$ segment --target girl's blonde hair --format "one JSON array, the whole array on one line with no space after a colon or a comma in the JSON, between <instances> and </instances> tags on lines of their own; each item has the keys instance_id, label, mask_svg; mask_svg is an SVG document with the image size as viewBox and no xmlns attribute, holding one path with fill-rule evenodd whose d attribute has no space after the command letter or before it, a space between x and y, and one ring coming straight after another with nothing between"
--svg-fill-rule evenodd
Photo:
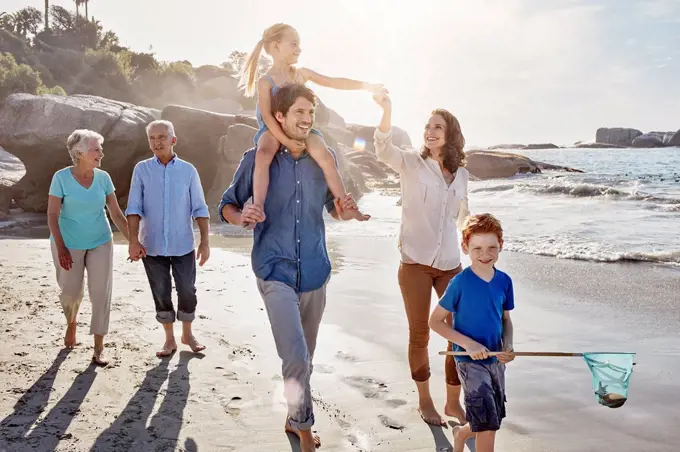
<instances>
[{"instance_id":1,"label":"girl's blonde hair","mask_svg":"<svg viewBox=\"0 0 680 452\"><path fill-rule=\"evenodd\" d=\"M252 96L255 91L257 73L260 55L263 49L268 55L270 52L271 44L280 41L287 30L294 29L290 25L282 23L277 23L267 28L263 33L262 38L256 45L252 52L250 53L242 70L241 79L241 86L245 86L245 92L246 96Z\"/></svg>"}]
</instances>

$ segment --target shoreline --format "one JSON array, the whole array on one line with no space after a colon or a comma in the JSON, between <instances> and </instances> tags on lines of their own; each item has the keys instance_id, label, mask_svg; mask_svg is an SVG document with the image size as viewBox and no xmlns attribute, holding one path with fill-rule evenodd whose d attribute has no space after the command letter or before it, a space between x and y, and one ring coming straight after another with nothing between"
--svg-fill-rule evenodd
<instances>
[{"instance_id":1,"label":"shoreline","mask_svg":"<svg viewBox=\"0 0 680 452\"><path fill-rule=\"evenodd\" d=\"M64 357L60 351L63 323L47 239L0 239L1 255L14 257L0 263L1 327L7 346L0 350L3 388L0 405L0 451L84 451L95 450L288 451L296 440L283 434L284 407L280 369L263 306L256 289L249 259L251 238L214 237L212 258L197 274L199 302L195 334L209 347L202 359L182 349L168 361L153 356L162 339L142 266L124 262L125 245L115 245L114 304L106 351L115 364L105 369L89 369L91 338L86 336L90 302L82 303L78 337L84 344ZM673 407L680 401L676 388L680 377L680 342L676 333L680 320L674 303L680 290L680 271L652 266L598 264L503 252L499 266L513 277L518 299L515 320L517 349L585 351L612 348L638 352L629 401L619 411L602 408L593 400L588 369L581 360L518 359L508 366L508 416L497 438L498 450L549 451L672 451L680 438L673 428L680 418ZM318 430L325 450L352 451L431 451L435 445L446 450L451 441L451 429L429 428L415 412L415 393L406 362L407 325L396 281L398 254L394 239L329 237L329 253L334 264L312 379ZM432 393L441 408L444 400L443 360L437 354L445 342L432 334L430 352L433 375ZM644 433L638 432L642 421L647 420ZM23 437L24 447L14 442Z\"/></svg>"}]
</instances>

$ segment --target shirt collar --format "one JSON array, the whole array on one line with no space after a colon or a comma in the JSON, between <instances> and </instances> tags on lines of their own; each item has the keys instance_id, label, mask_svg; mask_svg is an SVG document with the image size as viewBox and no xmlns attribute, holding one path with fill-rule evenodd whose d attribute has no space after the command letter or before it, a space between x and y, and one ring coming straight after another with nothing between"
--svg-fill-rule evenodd
<instances>
[{"instance_id":1,"label":"shirt collar","mask_svg":"<svg viewBox=\"0 0 680 452\"><path fill-rule=\"evenodd\" d=\"M175 164L177 159L178 158L176 153L173 152L173 156L171 160L167 163L170 164ZM153 155L155 156L153 158L155 162L162 165L163 163L159 160L157 156Z\"/></svg>"}]
</instances>

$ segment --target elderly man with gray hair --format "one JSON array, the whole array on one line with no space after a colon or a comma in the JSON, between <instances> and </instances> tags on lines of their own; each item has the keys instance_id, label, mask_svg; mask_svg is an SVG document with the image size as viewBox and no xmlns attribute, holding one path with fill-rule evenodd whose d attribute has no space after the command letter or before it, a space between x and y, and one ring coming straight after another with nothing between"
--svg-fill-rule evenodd
<instances>
[{"instance_id":1,"label":"elderly man with gray hair","mask_svg":"<svg viewBox=\"0 0 680 452\"><path fill-rule=\"evenodd\" d=\"M192 329L197 303L195 283L196 275L196 259L201 266L209 259L209 213L198 172L192 164L179 158L174 150L177 140L173 124L168 121L158 120L150 123L146 129L149 145L154 156L138 163L134 168L126 213L128 218L130 242L129 249L129 259L134 260L142 259L147 275L155 305L157 321L163 325L166 337L163 348L155 354L159 357L171 356L177 349L173 326L176 318L183 323L181 342L187 345L196 353L205 349L193 335ZM200 232L200 243L196 251L192 219L197 221ZM178 300L176 313L172 303L172 285L171 272L174 279Z\"/></svg>"},{"instance_id":2,"label":"elderly man with gray hair","mask_svg":"<svg viewBox=\"0 0 680 452\"><path fill-rule=\"evenodd\" d=\"M76 318L84 293L84 277L87 270L88 289L92 310L90 334L94 335L94 351L92 359L95 364L105 366L109 363L104 357L104 337L108 332L111 304L113 255L112 232L105 210L106 206L115 225L127 238L128 226L117 200L113 183L108 173L99 169L104 156L102 146L104 138L93 130L75 130L67 139L67 146L73 165L59 170L53 175L48 196L48 223L51 234L51 246L58 284L61 290L60 299L67 321L67 329L64 340L65 347L70 348L76 346Z\"/></svg>"}]
</instances>

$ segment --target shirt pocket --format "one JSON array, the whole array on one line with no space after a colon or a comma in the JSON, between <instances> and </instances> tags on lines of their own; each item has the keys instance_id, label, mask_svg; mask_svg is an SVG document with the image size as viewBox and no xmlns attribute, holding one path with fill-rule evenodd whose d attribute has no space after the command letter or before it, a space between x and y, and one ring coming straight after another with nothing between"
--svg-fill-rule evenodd
<instances>
[{"instance_id":1,"label":"shirt pocket","mask_svg":"<svg viewBox=\"0 0 680 452\"><path fill-rule=\"evenodd\" d=\"M442 189L439 183L432 180L432 178L425 174L420 174L418 177L418 197L416 201L424 204L428 209L440 207L441 199L441 193Z\"/></svg>"},{"instance_id":2,"label":"shirt pocket","mask_svg":"<svg viewBox=\"0 0 680 452\"><path fill-rule=\"evenodd\" d=\"M463 192L460 190L449 190L447 193L447 218L449 222L456 223L459 211L461 207L463 196Z\"/></svg>"}]
</instances>

